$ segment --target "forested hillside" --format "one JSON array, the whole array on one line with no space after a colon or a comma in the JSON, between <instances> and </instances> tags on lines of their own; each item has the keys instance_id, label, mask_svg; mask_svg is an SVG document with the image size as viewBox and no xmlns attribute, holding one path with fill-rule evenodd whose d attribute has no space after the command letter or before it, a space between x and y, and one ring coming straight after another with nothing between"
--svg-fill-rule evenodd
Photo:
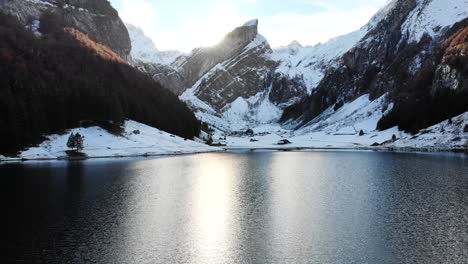
<instances>
[{"instance_id":1,"label":"forested hillside","mask_svg":"<svg viewBox=\"0 0 468 264\"><path fill-rule=\"evenodd\" d=\"M99 47L103 45L84 44L82 39L77 41L84 36L74 31L64 30L64 25L50 15L41 21L41 37L37 37L31 32L23 27L14 17L0 14L0 153L13 153L31 144L39 142L43 135L60 132L64 129L78 126L82 120L103 121L110 121L116 125L128 118L186 138L192 138L200 133L200 124L191 111L176 96L148 77L121 61L103 57L100 50L92 49L93 46Z\"/></svg>"}]
</instances>

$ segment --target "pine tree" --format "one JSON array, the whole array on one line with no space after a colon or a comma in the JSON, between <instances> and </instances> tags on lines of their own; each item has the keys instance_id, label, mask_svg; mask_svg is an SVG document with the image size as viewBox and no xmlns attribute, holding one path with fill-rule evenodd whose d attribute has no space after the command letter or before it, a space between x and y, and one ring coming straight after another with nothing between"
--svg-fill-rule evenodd
<instances>
[{"instance_id":1,"label":"pine tree","mask_svg":"<svg viewBox=\"0 0 468 264\"><path fill-rule=\"evenodd\" d=\"M214 142L212 133L209 133L208 136L208 140L207 138L206 144L210 145L211 146Z\"/></svg>"},{"instance_id":2,"label":"pine tree","mask_svg":"<svg viewBox=\"0 0 468 264\"><path fill-rule=\"evenodd\" d=\"M67 142L67 147L73 150L74 149L76 149L76 151L79 151L83 149L84 143L84 138L78 133L76 134L72 133L69 138Z\"/></svg>"},{"instance_id":3,"label":"pine tree","mask_svg":"<svg viewBox=\"0 0 468 264\"><path fill-rule=\"evenodd\" d=\"M75 148L75 136L73 132L72 132L68 139L67 143L67 147L71 149Z\"/></svg>"},{"instance_id":4,"label":"pine tree","mask_svg":"<svg viewBox=\"0 0 468 264\"><path fill-rule=\"evenodd\" d=\"M83 149L84 147L84 140L83 136L81 136L78 132L75 136L75 146L77 151L79 151Z\"/></svg>"}]
</instances>

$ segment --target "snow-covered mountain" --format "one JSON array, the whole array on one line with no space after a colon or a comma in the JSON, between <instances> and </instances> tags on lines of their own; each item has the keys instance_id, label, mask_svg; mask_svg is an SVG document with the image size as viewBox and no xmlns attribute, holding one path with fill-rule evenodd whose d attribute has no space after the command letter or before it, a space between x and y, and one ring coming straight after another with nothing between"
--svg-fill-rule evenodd
<instances>
[{"instance_id":1,"label":"snow-covered mountain","mask_svg":"<svg viewBox=\"0 0 468 264\"><path fill-rule=\"evenodd\" d=\"M176 51L159 51L153 41L140 29L131 25L124 25L107 0L70 0L64 1L44 0L0 1L0 9L19 18L26 27L32 29L40 27L37 19L49 9L63 16L66 21L86 33L94 40L107 46L185 101L200 120L215 128L215 138L222 137L232 132L254 128L257 137L261 135L274 140L286 137L299 140L295 146L330 146L377 145L408 146L420 139L419 146L433 142L459 148L467 146L466 137L468 102L468 0L390 0L366 25L354 32L314 46L303 46L295 40L285 47L272 49L267 40L258 31L258 20L252 20L231 31L217 46L197 48L187 55ZM433 139L443 134L448 141ZM415 138L406 132L418 133ZM445 132L437 134L441 126ZM426 140L429 135L434 135L432 140ZM231 139L236 145L239 140Z\"/></svg>"},{"instance_id":2,"label":"snow-covered mountain","mask_svg":"<svg viewBox=\"0 0 468 264\"><path fill-rule=\"evenodd\" d=\"M227 35L221 43L213 47L195 49L192 53L178 58L172 63L168 64L160 63L155 45L139 30L129 29L132 40L132 55L143 62L136 65L177 94L195 111L198 118L220 129L227 131L239 130L259 125L277 122L285 108L299 101L310 93L318 85L327 69L336 65L336 60L344 53L353 47L368 31L365 27L355 32L312 47L305 47L294 41L286 47L272 50L267 40L257 32L258 20L252 20L237 28ZM153 59L141 59L153 56Z\"/></svg>"},{"instance_id":3,"label":"snow-covered mountain","mask_svg":"<svg viewBox=\"0 0 468 264\"><path fill-rule=\"evenodd\" d=\"M245 66L242 62L247 58L232 56L227 61L210 64L195 83L187 83L181 97L197 113L197 117L224 131L235 131L275 123L281 114L283 128L297 130L294 134L321 133L332 135L363 132L377 135L402 134L395 127L408 132L417 132L422 129L468 111L467 61L466 56L468 33L468 0L445 1L441 0L394 0L389 2L369 22L359 30L312 47L304 47L296 42L276 50L271 50L266 40L258 35L246 44L239 54L247 54L261 64ZM243 80L243 75L229 65L239 65L264 82L249 83L248 93L235 93L246 88L222 89ZM347 114L339 119L333 119L337 110ZM256 49L262 52L249 55L250 51ZM190 65L189 60L184 60L181 65ZM360 108L352 108L357 104ZM462 122L459 126L467 125Z\"/></svg>"},{"instance_id":4,"label":"snow-covered mountain","mask_svg":"<svg viewBox=\"0 0 468 264\"><path fill-rule=\"evenodd\" d=\"M132 45L131 52L131 56L133 60L144 63L151 63L156 64L169 65L175 61L178 57L184 55L184 53L177 51L162 51L158 50L152 39L145 35L142 29L133 25L126 23L126 27L129 33Z\"/></svg>"},{"instance_id":5,"label":"snow-covered mountain","mask_svg":"<svg viewBox=\"0 0 468 264\"><path fill-rule=\"evenodd\" d=\"M373 121L372 126L383 130L398 126L402 130L414 132L468 111L468 79L466 50L468 35L468 0L428 0L424 1L410 0L396 0L390 2L366 27L368 32L356 45L337 60L337 64L327 70L324 77L312 94L301 102L286 109L283 120L289 127L296 128L313 127L320 123L327 122L333 124L332 120L328 120L324 113L336 111L342 106L364 95L368 94L371 104L383 96L387 98L380 103L381 118Z\"/></svg>"},{"instance_id":6,"label":"snow-covered mountain","mask_svg":"<svg viewBox=\"0 0 468 264\"><path fill-rule=\"evenodd\" d=\"M275 72L291 79L298 78L302 79L304 85L307 89L309 95L322 79L326 70L330 67L336 66L336 60L342 55L353 47L367 32L366 27L359 30L343 36L332 39L325 43L312 46L302 47L298 42L292 42L289 46L276 49L272 55L272 59L280 63Z\"/></svg>"}]
</instances>

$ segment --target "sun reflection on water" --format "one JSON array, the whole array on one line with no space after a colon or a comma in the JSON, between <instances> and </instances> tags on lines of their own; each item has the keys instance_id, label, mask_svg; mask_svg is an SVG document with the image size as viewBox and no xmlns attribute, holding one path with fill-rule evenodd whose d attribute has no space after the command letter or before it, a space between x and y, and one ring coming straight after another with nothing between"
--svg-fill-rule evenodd
<instances>
[{"instance_id":1,"label":"sun reflection on water","mask_svg":"<svg viewBox=\"0 0 468 264\"><path fill-rule=\"evenodd\" d=\"M195 179L192 199L194 204L192 213L194 228L193 238L196 242L199 248L196 258L193 262L204 263L209 263L215 260L219 260L220 256L226 257L229 253L226 249L230 247L229 243L232 239L230 237L230 216L235 214L235 208L233 195L234 189L234 173L235 169L229 159L220 158L213 155L213 159L209 162L204 163L203 166L197 166L194 175Z\"/></svg>"}]
</instances>

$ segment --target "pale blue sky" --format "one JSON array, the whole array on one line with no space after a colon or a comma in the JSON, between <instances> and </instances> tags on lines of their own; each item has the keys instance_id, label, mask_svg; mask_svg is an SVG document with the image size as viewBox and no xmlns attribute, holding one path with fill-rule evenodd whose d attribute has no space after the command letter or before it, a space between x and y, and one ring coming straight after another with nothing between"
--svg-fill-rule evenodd
<instances>
[{"instance_id":1,"label":"pale blue sky","mask_svg":"<svg viewBox=\"0 0 468 264\"><path fill-rule=\"evenodd\" d=\"M259 29L260 33L265 36L273 47L286 45L295 39L304 45L312 45L358 29L366 23L380 8L384 6L388 0L242 0L110 0L125 22L131 23L142 28L148 36L152 38L158 48L162 50L176 49L187 52L196 47L214 45L227 33L236 27L251 19L258 18L260 22Z\"/></svg>"}]
</instances>

